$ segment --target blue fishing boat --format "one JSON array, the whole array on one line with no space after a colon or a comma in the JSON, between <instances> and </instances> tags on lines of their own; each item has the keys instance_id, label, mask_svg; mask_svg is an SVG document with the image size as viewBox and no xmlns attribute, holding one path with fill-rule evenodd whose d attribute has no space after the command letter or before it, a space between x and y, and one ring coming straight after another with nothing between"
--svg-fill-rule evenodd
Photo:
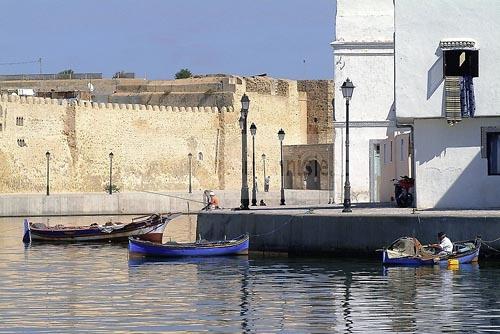
<instances>
[{"instance_id":1,"label":"blue fishing boat","mask_svg":"<svg viewBox=\"0 0 500 334\"><path fill-rule=\"evenodd\" d=\"M463 264L477 262L478 260L481 243L480 237L472 240L453 243L453 252L449 254L436 253L435 249L428 245L421 245L417 239L412 237L402 237L393 242L390 246L383 250L382 260L384 265L412 266L435 265Z\"/></svg>"},{"instance_id":2,"label":"blue fishing boat","mask_svg":"<svg viewBox=\"0 0 500 334\"><path fill-rule=\"evenodd\" d=\"M24 219L24 228L23 243L30 243L33 241L58 242L84 242L107 241L125 241L132 236L136 236L144 239L161 243L165 227L169 221L181 215L181 213L171 213L167 214L155 214L134 218L130 223L110 222L103 224L94 223L86 226L69 226L59 225L51 226L41 223L34 223Z\"/></svg>"},{"instance_id":3,"label":"blue fishing boat","mask_svg":"<svg viewBox=\"0 0 500 334\"><path fill-rule=\"evenodd\" d=\"M132 253L141 254L145 256L158 257L208 256L216 256L241 255L248 254L249 242L249 236L246 234L231 240L215 241L205 241L203 240L192 243L184 243L168 242L164 244L141 240L131 237L129 240L129 251Z\"/></svg>"}]
</instances>

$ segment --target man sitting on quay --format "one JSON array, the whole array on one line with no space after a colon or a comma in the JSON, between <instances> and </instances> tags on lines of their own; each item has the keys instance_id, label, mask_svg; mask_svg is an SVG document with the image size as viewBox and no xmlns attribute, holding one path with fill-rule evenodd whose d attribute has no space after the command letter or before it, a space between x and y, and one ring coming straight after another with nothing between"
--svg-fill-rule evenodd
<instances>
[{"instance_id":1,"label":"man sitting on quay","mask_svg":"<svg viewBox=\"0 0 500 334\"><path fill-rule=\"evenodd\" d=\"M210 201L208 207L209 210L220 209L220 202L219 198L215 195L214 191L210 191Z\"/></svg>"}]
</instances>

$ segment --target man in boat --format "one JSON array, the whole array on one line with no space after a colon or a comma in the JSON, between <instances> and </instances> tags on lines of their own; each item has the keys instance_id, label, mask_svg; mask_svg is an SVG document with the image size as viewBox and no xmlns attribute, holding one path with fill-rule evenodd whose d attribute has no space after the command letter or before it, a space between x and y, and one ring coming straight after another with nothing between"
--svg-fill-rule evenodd
<instances>
[{"instance_id":1,"label":"man in boat","mask_svg":"<svg viewBox=\"0 0 500 334\"><path fill-rule=\"evenodd\" d=\"M220 207L220 203L219 198L215 195L214 191L211 191L210 194L210 198L209 209L219 209Z\"/></svg>"},{"instance_id":2,"label":"man in boat","mask_svg":"<svg viewBox=\"0 0 500 334\"><path fill-rule=\"evenodd\" d=\"M439 232L438 235L439 244L432 244L431 246L439 251L438 255L444 255L451 254L453 251L453 245L451 241L446 235L444 232Z\"/></svg>"}]
</instances>

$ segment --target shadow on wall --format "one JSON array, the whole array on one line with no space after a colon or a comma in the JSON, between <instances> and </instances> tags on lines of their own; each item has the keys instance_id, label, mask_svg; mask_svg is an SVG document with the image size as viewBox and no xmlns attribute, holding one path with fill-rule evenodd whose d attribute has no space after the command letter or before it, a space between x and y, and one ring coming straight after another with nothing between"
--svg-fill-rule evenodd
<instances>
[{"instance_id":1,"label":"shadow on wall","mask_svg":"<svg viewBox=\"0 0 500 334\"><path fill-rule=\"evenodd\" d=\"M460 173L458 167L451 166L446 169L438 170L433 170L434 175L427 173L426 181L426 185L431 185L431 187L437 187L448 188L436 202L435 207L440 209L453 208L465 209L478 208L500 208L500 198L498 195L498 191L500 184L500 176L488 176L487 163L487 159L482 159L479 151L471 160L469 164ZM439 194L440 189L429 190L424 193ZM454 178L454 181L450 184L446 181Z\"/></svg>"},{"instance_id":2,"label":"shadow on wall","mask_svg":"<svg viewBox=\"0 0 500 334\"><path fill-rule=\"evenodd\" d=\"M387 115L386 120L390 121L394 121L396 120L395 103L394 101L393 101L390 107L389 111Z\"/></svg>"},{"instance_id":3,"label":"shadow on wall","mask_svg":"<svg viewBox=\"0 0 500 334\"><path fill-rule=\"evenodd\" d=\"M427 76L427 100L429 100L434 93L444 80L443 71L443 55L442 51L439 46L436 50L435 55L438 57L435 62L428 71Z\"/></svg>"},{"instance_id":4,"label":"shadow on wall","mask_svg":"<svg viewBox=\"0 0 500 334\"><path fill-rule=\"evenodd\" d=\"M481 138L480 127L477 127L477 133L473 134L476 142L470 142L472 137L464 134L461 127L465 127L467 124L466 120L450 128L447 124L445 119L435 119L431 121L422 122L422 124L416 124L415 131L416 147L425 147L425 149L418 149L416 153L416 160L419 165L430 161L437 157L446 157L446 148L471 147L481 147ZM446 147L441 144L444 131L446 136Z\"/></svg>"}]
</instances>

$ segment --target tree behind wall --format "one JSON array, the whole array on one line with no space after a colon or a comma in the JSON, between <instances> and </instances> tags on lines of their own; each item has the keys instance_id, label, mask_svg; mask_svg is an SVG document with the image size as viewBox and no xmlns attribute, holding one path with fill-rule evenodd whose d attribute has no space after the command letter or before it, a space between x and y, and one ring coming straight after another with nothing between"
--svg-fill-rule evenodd
<instances>
[{"instance_id":1,"label":"tree behind wall","mask_svg":"<svg viewBox=\"0 0 500 334\"><path fill-rule=\"evenodd\" d=\"M175 74L175 79L183 79L192 77L192 73L187 69L181 69L180 71Z\"/></svg>"},{"instance_id":2,"label":"tree behind wall","mask_svg":"<svg viewBox=\"0 0 500 334\"><path fill-rule=\"evenodd\" d=\"M66 69L68 70L64 70L58 73L57 76L58 78L67 79L71 78L74 73L75 72L71 69Z\"/></svg>"}]
</instances>

